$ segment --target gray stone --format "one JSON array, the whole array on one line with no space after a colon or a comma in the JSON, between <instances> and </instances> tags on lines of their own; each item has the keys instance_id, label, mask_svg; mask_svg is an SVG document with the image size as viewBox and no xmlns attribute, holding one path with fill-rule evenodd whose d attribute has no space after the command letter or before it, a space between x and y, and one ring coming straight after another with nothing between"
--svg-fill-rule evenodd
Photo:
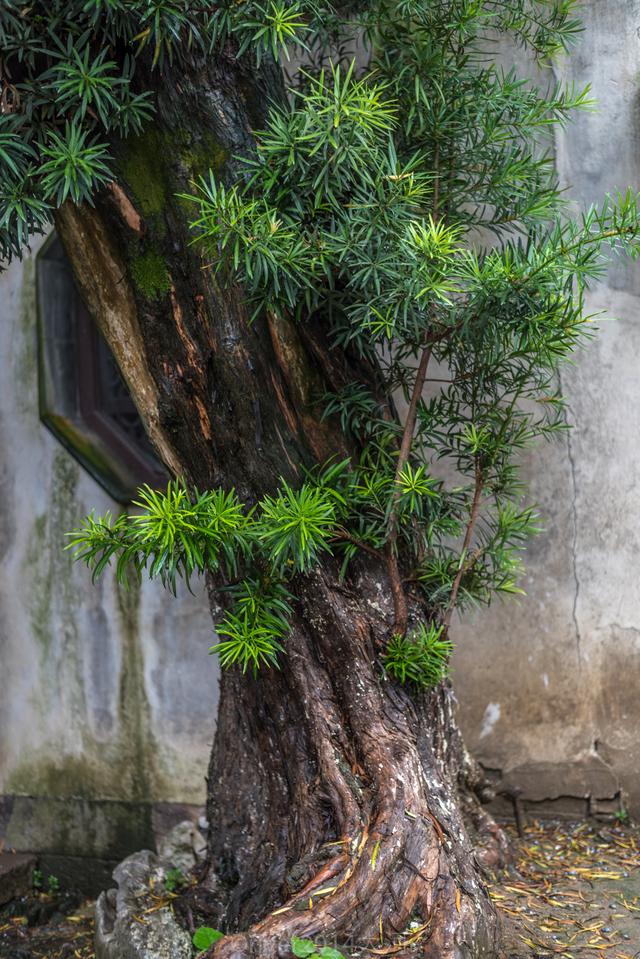
<instances>
[{"instance_id":1,"label":"gray stone","mask_svg":"<svg viewBox=\"0 0 640 959\"><path fill-rule=\"evenodd\" d=\"M191 871L196 864L203 859L206 853L206 842L199 828L190 820L185 820L178 824L165 836L158 842L158 854L162 861L168 865L179 869L185 874Z\"/></svg>"},{"instance_id":2,"label":"gray stone","mask_svg":"<svg viewBox=\"0 0 640 959\"><path fill-rule=\"evenodd\" d=\"M533 763L525 763L505 771L503 786L520 788L528 801L533 802L552 801L567 797L600 800L614 799L620 791L619 782L608 765L597 755L587 755L578 761L565 763L561 765L541 762Z\"/></svg>"},{"instance_id":3,"label":"gray stone","mask_svg":"<svg viewBox=\"0 0 640 959\"><path fill-rule=\"evenodd\" d=\"M191 959L193 951L189 935L177 923L169 906L149 911L158 903L152 899L153 893L162 893L166 870L154 853L147 850L131 855L115 868L113 875L118 887L101 894L96 905L96 934L95 943L96 959Z\"/></svg>"},{"instance_id":4,"label":"gray stone","mask_svg":"<svg viewBox=\"0 0 640 959\"><path fill-rule=\"evenodd\" d=\"M61 856L88 857L119 862L134 851L154 845L151 818L151 806L147 803L104 800L98 803L75 797L62 798L17 795L13 797L12 812L6 830L6 844L15 849Z\"/></svg>"},{"instance_id":5,"label":"gray stone","mask_svg":"<svg viewBox=\"0 0 640 959\"><path fill-rule=\"evenodd\" d=\"M35 857L13 853L0 853L0 906L14 899L27 894L31 890L33 870L35 866Z\"/></svg>"}]
</instances>

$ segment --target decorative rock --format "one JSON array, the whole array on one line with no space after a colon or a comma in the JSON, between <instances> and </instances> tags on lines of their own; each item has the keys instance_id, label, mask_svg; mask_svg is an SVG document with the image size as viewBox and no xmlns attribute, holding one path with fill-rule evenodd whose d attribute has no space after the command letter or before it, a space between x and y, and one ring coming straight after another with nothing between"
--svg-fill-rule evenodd
<instances>
[{"instance_id":1,"label":"decorative rock","mask_svg":"<svg viewBox=\"0 0 640 959\"><path fill-rule=\"evenodd\" d=\"M14 899L27 894L31 891L33 870L35 866L35 858L29 854L9 853L0 853L0 906Z\"/></svg>"},{"instance_id":2,"label":"decorative rock","mask_svg":"<svg viewBox=\"0 0 640 959\"><path fill-rule=\"evenodd\" d=\"M165 836L158 842L158 855L163 863L181 870L185 875L191 871L197 863L204 858L206 851L206 842L199 828L190 820L184 820L178 824Z\"/></svg>"},{"instance_id":3,"label":"decorative rock","mask_svg":"<svg viewBox=\"0 0 640 959\"><path fill-rule=\"evenodd\" d=\"M162 891L166 871L155 854L146 850L131 855L115 868L113 875L118 887L101 894L96 905L96 934L95 945L96 959L191 959L192 949L189 935L177 923L170 908L166 907L145 914L145 908L156 904L149 897L153 890Z\"/></svg>"}]
</instances>

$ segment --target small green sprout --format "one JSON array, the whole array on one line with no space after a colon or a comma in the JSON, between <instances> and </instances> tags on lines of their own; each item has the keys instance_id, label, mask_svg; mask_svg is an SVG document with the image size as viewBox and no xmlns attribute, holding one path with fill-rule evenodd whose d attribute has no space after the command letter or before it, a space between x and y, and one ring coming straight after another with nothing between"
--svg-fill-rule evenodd
<instances>
[{"instance_id":1,"label":"small green sprout","mask_svg":"<svg viewBox=\"0 0 640 959\"><path fill-rule=\"evenodd\" d=\"M180 887L186 884L187 880L181 869L177 868L171 868L166 873L164 881L164 885L167 892L175 892Z\"/></svg>"},{"instance_id":2,"label":"small green sprout","mask_svg":"<svg viewBox=\"0 0 640 959\"><path fill-rule=\"evenodd\" d=\"M384 661L384 667L387 673L403 683L411 683L419 687L428 688L435 686L447 675L449 658L453 650L453 644L446 639L442 639L443 627L430 624L428 626L422 625L412 633L405 636L394 636L388 645Z\"/></svg>"},{"instance_id":3,"label":"small green sprout","mask_svg":"<svg viewBox=\"0 0 640 959\"><path fill-rule=\"evenodd\" d=\"M47 889L49 894L53 896L57 895L60 890L60 880L54 875L50 875L47 879Z\"/></svg>"},{"instance_id":4,"label":"small green sprout","mask_svg":"<svg viewBox=\"0 0 640 959\"><path fill-rule=\"evenodd\" d=\"M192 942L196 949L200 952L207 950L218 941L223 938L224 934L220 931L206 926L200 926L195 931L192 937Z\"/></svg>"},{"instance_id":5,"label":"small green sprout","mask_svg":"<svg viewBox=\"0 0 640 959\"><path fill-rule=\"evenodd\" d=\"M344 955L338 950L330 946L320 946L312 940L299 938L294 936L291 940L291 950L296 959L345 959Z\"/></svg>"}]
</instances>

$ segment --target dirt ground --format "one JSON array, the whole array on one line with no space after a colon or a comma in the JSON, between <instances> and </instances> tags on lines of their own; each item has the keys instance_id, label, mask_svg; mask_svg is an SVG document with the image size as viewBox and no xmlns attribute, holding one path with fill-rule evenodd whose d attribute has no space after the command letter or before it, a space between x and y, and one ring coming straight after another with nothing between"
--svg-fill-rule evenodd
<instances>
[{"instance_id":1,"label":"dirt ground","mask_svg":"<svg viewBox=\"0 0 640 959\"><path fill-rule=\"evenodd\" d=\"M557 956L567 959L640 959L640 827L596 823L566 824L535 822L527 826L521 839L512 833L516 857L514 864L490 883L491 895L505 920L506 937L505 956L509 959L550 959ZM63 892L56 897L37 894L0 909L0 959L95 959L93 947L93 903ZM391 947L389 955L399 952Z\"/></svg>"},{"instance_id":2,"label":"dirt ground","mask_svg":"<svg viewBox=\"0 0 640 959\"><path fill-rule=\"evenodd\" d=\"M73 897L64 894L60 897L37 894L11 903L0 910L0 959L95 959L94 946L94 901L79 901L80 897Z\"/></svg>"}]
</instances>

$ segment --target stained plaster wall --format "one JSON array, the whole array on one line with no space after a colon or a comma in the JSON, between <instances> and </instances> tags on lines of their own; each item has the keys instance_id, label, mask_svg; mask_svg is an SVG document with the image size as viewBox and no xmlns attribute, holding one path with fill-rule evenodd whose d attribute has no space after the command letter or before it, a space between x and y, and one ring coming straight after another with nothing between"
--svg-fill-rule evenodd
<instances>
[{"instance_id":1,"label":"stained plaster wall","mask_svg":"<svg viewBox=\"0 0 640 959\"><path fill-rule=\"evenodd\" d=\"M154 841L154 832L203 803L207 754L212 737L217 695L217 667L208 650L213 633L204 596L183 592L174 600L156 583L124 591L109 574L93 587L88 572L64 551L65 535L91 510L120 509L39 421L34 260L32 254L0 275L0 555L0 834L7 847L42 850L51 856L88 855L107 861Z\"/></svg>"},{"instance_id":2,"label":"stained plaster wall","mask_svg":"<svg viewBox=\"0 0 640 959\"><path fill-rule=\"evenodd\" d=\"M640 264L621 261L593 294L588 307L617 318L616 322L600 322L597 338L560 374L574 428L560 441L528 453L524 467L544 519L545 533L533 542L527 554L526 600L497 606L457 628L454 678L462 709L462 720L469 746L486 765L500 771L507 783L523 789L533 811L575 813L626 805L640 815L640 447L637 440L640 413ZM557 170L577 208L600 202L606 192L640 188L640 2L636 0L588 0L581 9L585 30L571 57L557 64L555 74L581 88L590 82L598 109L580 114L555 140Z\"/></svg>"}]
</instances>

